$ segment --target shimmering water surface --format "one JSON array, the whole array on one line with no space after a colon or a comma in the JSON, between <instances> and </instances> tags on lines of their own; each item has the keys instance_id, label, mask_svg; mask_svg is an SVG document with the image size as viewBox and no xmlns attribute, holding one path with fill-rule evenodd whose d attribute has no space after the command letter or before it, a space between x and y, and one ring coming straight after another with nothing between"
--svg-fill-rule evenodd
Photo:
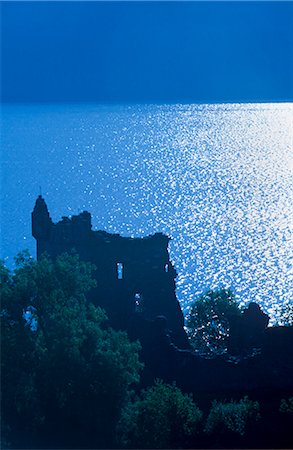
<instances>
[{"instance_id":1,"label":"shimmering water surface","mask_svg":"<svg viewBox=\"0 0 293 450\"><path fill-rule=\"evenodd\" d=\"M190 302L206 289L221 286L231 287L241 302L258 301L271 316L277 318L282 307L293 301L292 260L293 189L292 184L293 160L293 104L229 104L225 105L169 105L127 106L71 105L5 106L2 111L2 221L2 256L10 262L17 251L26 247L35 255L35 243L31 237L30 214L40 188L55 222L63 215L75 214L85 209L92 213L94 227L128 236L144 236L160 230L171 237L170 252L178 272L177 285L178 297L186 312Z\"/></svg>"}]
</instances>

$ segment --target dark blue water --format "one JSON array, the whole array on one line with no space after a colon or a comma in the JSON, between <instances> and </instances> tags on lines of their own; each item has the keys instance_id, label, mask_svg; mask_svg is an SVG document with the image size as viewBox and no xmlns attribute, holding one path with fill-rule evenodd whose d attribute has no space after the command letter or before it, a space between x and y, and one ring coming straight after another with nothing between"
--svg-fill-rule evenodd
<instances>
[{"instance_id":1,"label":"dark blue water","mask_svg":"<svg viewBox=\"0 0 293 450\"><path fill-rule=\"evenodd\" d=\"M127 106L71 105L5 106L2 111L2 124L1 255L10 265L16 252L26 247L35 255L35 244L31 236L30 215L40 188L55 222L65 215L75 214L85 209L92 213L94 227L128 236L142 236L161 231L171 236L170 253L178 271L177 286L178 297L186 312L190 302L206 289L222 286L231 287L241 302L258 301L274 319L278 319L281 309L293 299L292 260L293 189L292 185L293 159L292 142L293 104L230 104L226 105L181 105Z\"/></svg>"}]
</instances>

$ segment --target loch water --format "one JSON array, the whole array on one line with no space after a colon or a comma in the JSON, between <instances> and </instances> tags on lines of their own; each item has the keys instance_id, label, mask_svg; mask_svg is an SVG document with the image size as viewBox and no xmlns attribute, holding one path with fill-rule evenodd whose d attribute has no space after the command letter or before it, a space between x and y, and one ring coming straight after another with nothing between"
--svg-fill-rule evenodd
<instances>
[{"instance_id":1,"label":"loch water","mask_svg":"<svg viewBox=\"0 0 293 450\"><path fill-rule=\"evenodd\" d=\"M293 182L293 104L147 105L51 105L4 105L1 112L1 255L11 267L14 254L26 247L35 256L35 243L31 235L31 213L37 196L41 192L47 203L52 219L57 222L61 217L87 210L91 212L94 228L136 237L162 232L171 236L170 253L177 271L177 294L185 313L192 301L208 288L231 287L241 302L257 301L271 317L273 323L287 304L293 302Z\"/></svg>"}]
</instances>

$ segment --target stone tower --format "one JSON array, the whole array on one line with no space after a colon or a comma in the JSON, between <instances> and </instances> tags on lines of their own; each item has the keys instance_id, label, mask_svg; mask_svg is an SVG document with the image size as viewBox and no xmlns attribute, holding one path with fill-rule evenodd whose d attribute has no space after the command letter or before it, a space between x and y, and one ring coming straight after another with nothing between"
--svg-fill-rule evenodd
<instances>
[{"instance_id":1,"label":"stone tower","mask_svg":"<svg viewBox=\"0 0 293 450\"><path fill-rule=\"evenodd\" d=\"M42 247L45 242L49 242L51 234L52 226L52 221L49 214L47 206L44 200L40 194L36 201L35 206L32 213L32 233L33 237L37 240L37 259L39 259L40 254L44 252L44 250Z\"/></svg>"}]
</instances>

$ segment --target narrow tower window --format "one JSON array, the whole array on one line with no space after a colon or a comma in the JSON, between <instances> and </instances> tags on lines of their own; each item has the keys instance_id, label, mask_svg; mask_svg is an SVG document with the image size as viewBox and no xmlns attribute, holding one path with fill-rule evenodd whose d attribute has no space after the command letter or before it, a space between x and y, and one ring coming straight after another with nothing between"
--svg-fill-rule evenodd
<instances>
[{"instance_id":1,"label":"narrow tower window","mask_svg":"<svg viewBox=\"0 0 293 450\"><path fill-rule=\"evenodd\" d=\"M122 278L123 280L123 263L119 262L117 264L117 278L121 280Z\"/></svg>"},{"instance_id":2,"label":"narrow tower window","mask_svg":"<svg viewBox=\"0 0 293 450\"><path fill-rule=\"evenodd\" d=\"M137 313L141 313L143 310L142 299L142 295L140 293L136 293L134 297L135 299L135 312Z\"/></svg>"},{"instance_id":3,"label":"narrow tower window","mask_svg":"<svg viewBox=\"0 0 293 450\"><path fill-rule=\"evenodd\" d=\"M168 273L169 271L169 265L167 264L165 264L165 272Z\"/></svg>"}]
</instances>

